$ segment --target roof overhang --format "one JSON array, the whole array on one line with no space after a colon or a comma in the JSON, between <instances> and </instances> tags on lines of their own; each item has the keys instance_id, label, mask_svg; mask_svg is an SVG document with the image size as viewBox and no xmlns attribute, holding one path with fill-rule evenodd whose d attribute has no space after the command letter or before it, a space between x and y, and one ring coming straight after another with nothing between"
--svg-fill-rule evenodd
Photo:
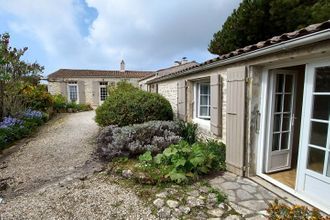
<instances>
[{"instance_id":1,"label":"roof overhang","mask_svg":"<svg viewBox=\"0 0 330 220\"><path fill-rule=\"evenodd\" d=\"M330 40L330 29L326 29L324 30L299 37L268 46L248 52L225 59L205 64L205 63L201 64L201 65L194 68L171 75L154 79L147 82L147 84L150 84L168 80L184 76L198 72L215 68L239 62L248 60L262 56L271 54L290 50L297 47L304 46L325 40Z\"/></svg>"}]
</instances>

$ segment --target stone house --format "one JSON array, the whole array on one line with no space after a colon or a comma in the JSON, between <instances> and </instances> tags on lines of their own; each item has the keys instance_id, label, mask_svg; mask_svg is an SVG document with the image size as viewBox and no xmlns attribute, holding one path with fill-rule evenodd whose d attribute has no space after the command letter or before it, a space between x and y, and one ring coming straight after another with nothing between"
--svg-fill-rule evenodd
<instances>
[{"instance_id":1,"label":"stone house","mask_svg":"<svg viewBox=\"0 0 330 220\"><path fill-rule=\"evenodd\" d=\"M157 92L168 98L178 118L197 123L202 136L222 140L227 146L226 157L227 169L235 174L269 182L330 214L330 58L330 20L326 22L309 26L305 28L278 36L231 52L197 65L166 75L155 77L145 82L149 87L157 88Z\"/></svg>"},{"instance_id":2,"label":"stone house","mask_svg":"<svg viewBox=\"0 0 330 220\"><path fill-rule=\"evenodd\" d=\"M48 89L51 94L61 94L69 100L67 101L73 101L79 103L83 103L90 104L95 107L103 103L107 96L108 96L107 87L111 85L114 85L120 81L126 81L131 83L135 86L138 86L138 80L144 77L150 76L155 73L151 71L138 71L126 70L124 61L122 61L120 65L120 70L90 70L68 69L61 69L49 75L48 76Z\"/></svg>"}]
</instances>

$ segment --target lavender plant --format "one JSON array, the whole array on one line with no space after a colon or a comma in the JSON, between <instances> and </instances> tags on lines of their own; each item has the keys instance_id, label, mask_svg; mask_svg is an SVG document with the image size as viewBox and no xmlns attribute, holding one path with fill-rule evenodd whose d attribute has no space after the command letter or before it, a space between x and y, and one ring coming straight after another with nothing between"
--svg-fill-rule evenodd
<instances>
[{"instance_id":1,"label":"lavender plant","mask_svg":"<svg viewBox=\"0 0 330 220\"><path fill-rule=\"evenodd\" d=\"M40 111L33 110L31 109L27 109L24 113L24 115L23 113L24 118L31 118L29 119L37 118L41 119L43 117L43 113Z\"/></svg>"},{"instance_id":2,"label":"lavender plant","mask_svg":"<svg viewBox=\"0 0 330 220\"><path fill-rule=\"evenodd\" d=\"M1 122L0 123L0 128L8 128L13 127L17 125L23 125L23 121L19 119L9 116L8 117L4 117L3 121Z\"/></svg>"}]
</instances>

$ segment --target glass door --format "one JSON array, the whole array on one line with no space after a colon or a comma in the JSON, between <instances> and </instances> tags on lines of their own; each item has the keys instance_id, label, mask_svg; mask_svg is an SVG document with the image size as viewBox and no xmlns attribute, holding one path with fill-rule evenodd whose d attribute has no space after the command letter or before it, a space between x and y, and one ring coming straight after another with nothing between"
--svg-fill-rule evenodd
<instances>
[{"instance_id":1,"label":"glass door","mask_svg":"<svg viewBox=\"0 0 330 220\"><path fill-rule=\"evenodd\" d=\"M329 203L330 205L330 63L328 61L308 65L306 72L303 112L303 123L301 135L301 140L302 152L298 159L298 186L297 190L309 197L311 202L315 203L319 207L330 212Z\"/></svg>"},{"instance_id":2,"label":"glass door","mask_svg":"<svg viewBox=\"0 0 330 220\"><path fill-rule=\"evenodd\" d=\"M273 70L271 78L272 92L270 102L271 110L269 142L268 147L267 155L266 172L267 173L289 169L291 168L292 148L292 139L294 120L294 105L295 83L295 73L297 72L286 70Z\"/></svg>"}]
</instances>

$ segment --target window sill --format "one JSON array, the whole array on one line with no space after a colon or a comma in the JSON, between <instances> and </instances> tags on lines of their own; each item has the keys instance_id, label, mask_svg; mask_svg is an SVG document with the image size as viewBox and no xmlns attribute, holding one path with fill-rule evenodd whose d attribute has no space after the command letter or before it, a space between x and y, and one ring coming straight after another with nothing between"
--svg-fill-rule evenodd
<instances>
[{"instance_id":1,"label":"window sill","mask_svg":"<svg viewBox=\"0 0 330 220\"><path fill-rule=\"evenodd\" d=\"M197 125L203 129L210 131L210 120L203 119L199 118L194 118L193 121L194 123L199 124Z\"/></svg>"}]
</instances>

